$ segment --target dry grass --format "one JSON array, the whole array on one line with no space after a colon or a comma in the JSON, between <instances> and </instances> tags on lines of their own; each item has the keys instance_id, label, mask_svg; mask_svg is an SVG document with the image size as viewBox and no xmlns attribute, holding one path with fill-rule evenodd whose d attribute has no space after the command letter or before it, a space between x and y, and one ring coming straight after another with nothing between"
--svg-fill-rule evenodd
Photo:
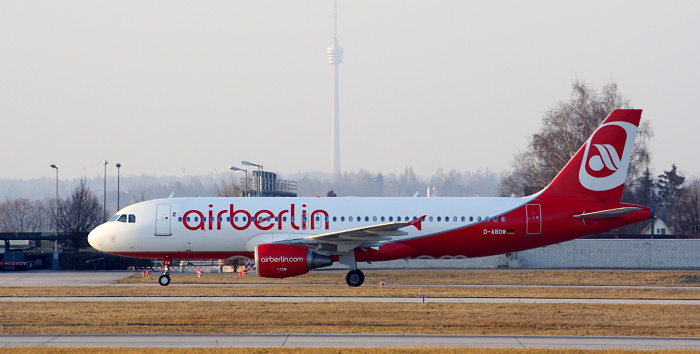
<instances>
[{"instance_id":1,"label":"dry grass","mask_svg":"<svg viewBox=\"0 0 700 354\"><path fill-rule=\"evenodd\" d=\"M190 334L312 333L337 334L452 334L630 336L697 336L700 331L700 306L664 305L560 304L527 304L343 303L198 302L98 303L90 302L72 303L58 302L38 303L30 302L19 305L15 303L0 303L0 333L11 334L167 334L181 333Z\"/></svg>"},{"instance_id":2,"label":"dry grass","mask_svg":"<svg viewBox=\"0 0 700 354\"><path fill-rule=\"evenodd\" d=\"M166 354L206 354L210 353L221 354L275 354L280 353L303 354L356 354L373 353L388 354L411 353L419 354L428 353L452 354L456 353L463 354L507 354L511 353L524 354L596 354L600 353L609 354L665 354L690 353L690 350L603 350L559 349L496 349L474 348L197 348L175 349L147 348L22 348L22 353L35 354L74 354L78 353L97 354L139 354L143 353ZM0 348L0 353L16 353L18 348Z\"/></svg>"},{"instance_id":3,"label":"dry grass","mask_svg":"<svg viewBox=\"0 0 700 354\"><path fill-rule=\"evenodd\" d=\"M579 286L604 286L608 285L625 286L685 286L700 287L700 272L696 271L603 270L573 270L491 269L475 270L427 270L411 271L365 270L366 284L378 284L383 278L388 284L453 285L556 285ZM306 275L284 279L269 279L257 277L253 271L247 277L240 277L232 273L218 274L206 273L201 279L193 275L184 275L173 271L173 284L330 284L345 285L344 271L313 271ZM154 272L151 278L143 278L139 275L125 278L121 283L156 283L158 274Z\"/></svg>"},{"instance_id":4,"label":"dry grass","mask_svg":"<svg viewBox=\"0 0 700 354\"><path fill-rule=\"evenodd\" d=\"M419 287L392 287L380 288L376 286L364 286L357 288L351 288L346 285L281 285L197 286L172 286L164 287L154 284L150 286L107 286L71 287L0 287L0 297L105 296L121 296L125 297L142 296L200 296L204 297L247 296L255 297L278 296L286 297L301 296L336 297L342 296L365 297L417 297L420 289L427 297L462 297L533 298L618 299L677 299L696 300L700 299L700 290L668 289L593 289L559 288L488 288L484 287L466 288L442 286Z\"/></svg>"}]
</instances>

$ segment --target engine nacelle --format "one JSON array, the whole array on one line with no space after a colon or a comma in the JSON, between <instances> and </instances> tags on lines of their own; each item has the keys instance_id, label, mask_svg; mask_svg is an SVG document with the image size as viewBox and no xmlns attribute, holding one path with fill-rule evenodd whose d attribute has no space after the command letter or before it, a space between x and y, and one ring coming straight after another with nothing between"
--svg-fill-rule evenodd
<instances>
[{"instance_id":1,"label":"engine nacelle","mask_svg":"<svg viewBox=\"0 0 700 354\"><path fill-rule=\"evenodd\" d=\"M306 274L311 269L323 267L331 265L333 262L330 257L317 254L312 251L310 247L296 245L274 244L261 244L256 247L255 258L257 273L260 277L275 278L286 278Z\"/></svg>"}]
</instances>

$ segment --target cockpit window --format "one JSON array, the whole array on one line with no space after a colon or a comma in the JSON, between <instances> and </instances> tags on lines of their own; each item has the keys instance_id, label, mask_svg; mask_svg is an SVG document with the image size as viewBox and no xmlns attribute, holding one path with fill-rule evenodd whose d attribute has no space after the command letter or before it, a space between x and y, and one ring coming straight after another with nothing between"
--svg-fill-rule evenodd
<instances>
[{"instance_id":1,"label":"cockpit window","mask_svg":"<svg viewBox=\"0 0 700 354\"><path fill-rule=\"evenodd\" d=\"M111 222L116 221L124 223L134 223L136 222L136 218L135 214L117 214L112 217L109 221Z\"/></svg>"}]
</instances>

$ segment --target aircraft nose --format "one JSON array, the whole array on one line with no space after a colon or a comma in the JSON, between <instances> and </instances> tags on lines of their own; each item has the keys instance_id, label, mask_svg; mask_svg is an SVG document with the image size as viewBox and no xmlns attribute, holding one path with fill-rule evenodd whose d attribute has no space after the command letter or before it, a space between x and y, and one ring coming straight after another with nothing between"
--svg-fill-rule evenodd
<instances>
[{"instance_id":1,"label":"aircraft nose","mask_svg":"<svg viewBox=\"0 0 700 354\"><path fill-rule=\"evenodd\" d=\"M89 244L94 248L100 251L105 252L104 248L106 239L105 228L105 224L98 226L89 233L87 239Z\"/></svg>"}]
</instances>

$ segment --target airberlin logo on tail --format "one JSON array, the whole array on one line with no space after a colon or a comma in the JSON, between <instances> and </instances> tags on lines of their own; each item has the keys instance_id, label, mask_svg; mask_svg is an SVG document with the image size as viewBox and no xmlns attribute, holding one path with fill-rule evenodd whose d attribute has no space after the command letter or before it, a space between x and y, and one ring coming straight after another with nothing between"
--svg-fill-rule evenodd
<instances>
[{"instance_id":1,"label":"airberlin logo on tail","mask_svg":"<svg viewBox=\"0 0 700 354\"><path fill-rule=\"evenodd\" d=\"M613 173L618 170L621 163L621 158L617 152L614 146L607 144L592 144L597 149L599 154L591 157L588 161L589 168L597 172L605 169Z\"/></svg>"},{"instance_id":2,"label":"airberlin logo on tail","mask_svg":"<svg viewBox=\"0 0 700 354\"><path fill-rule=\"evenodd\" d=\"M580 183L587 189L595 191L606 191L622 185L625 181L632 153L637 127L631 123L623 122L611 122L598 128L587 142L579 174Z\"/></svg>"}]
</instances>

